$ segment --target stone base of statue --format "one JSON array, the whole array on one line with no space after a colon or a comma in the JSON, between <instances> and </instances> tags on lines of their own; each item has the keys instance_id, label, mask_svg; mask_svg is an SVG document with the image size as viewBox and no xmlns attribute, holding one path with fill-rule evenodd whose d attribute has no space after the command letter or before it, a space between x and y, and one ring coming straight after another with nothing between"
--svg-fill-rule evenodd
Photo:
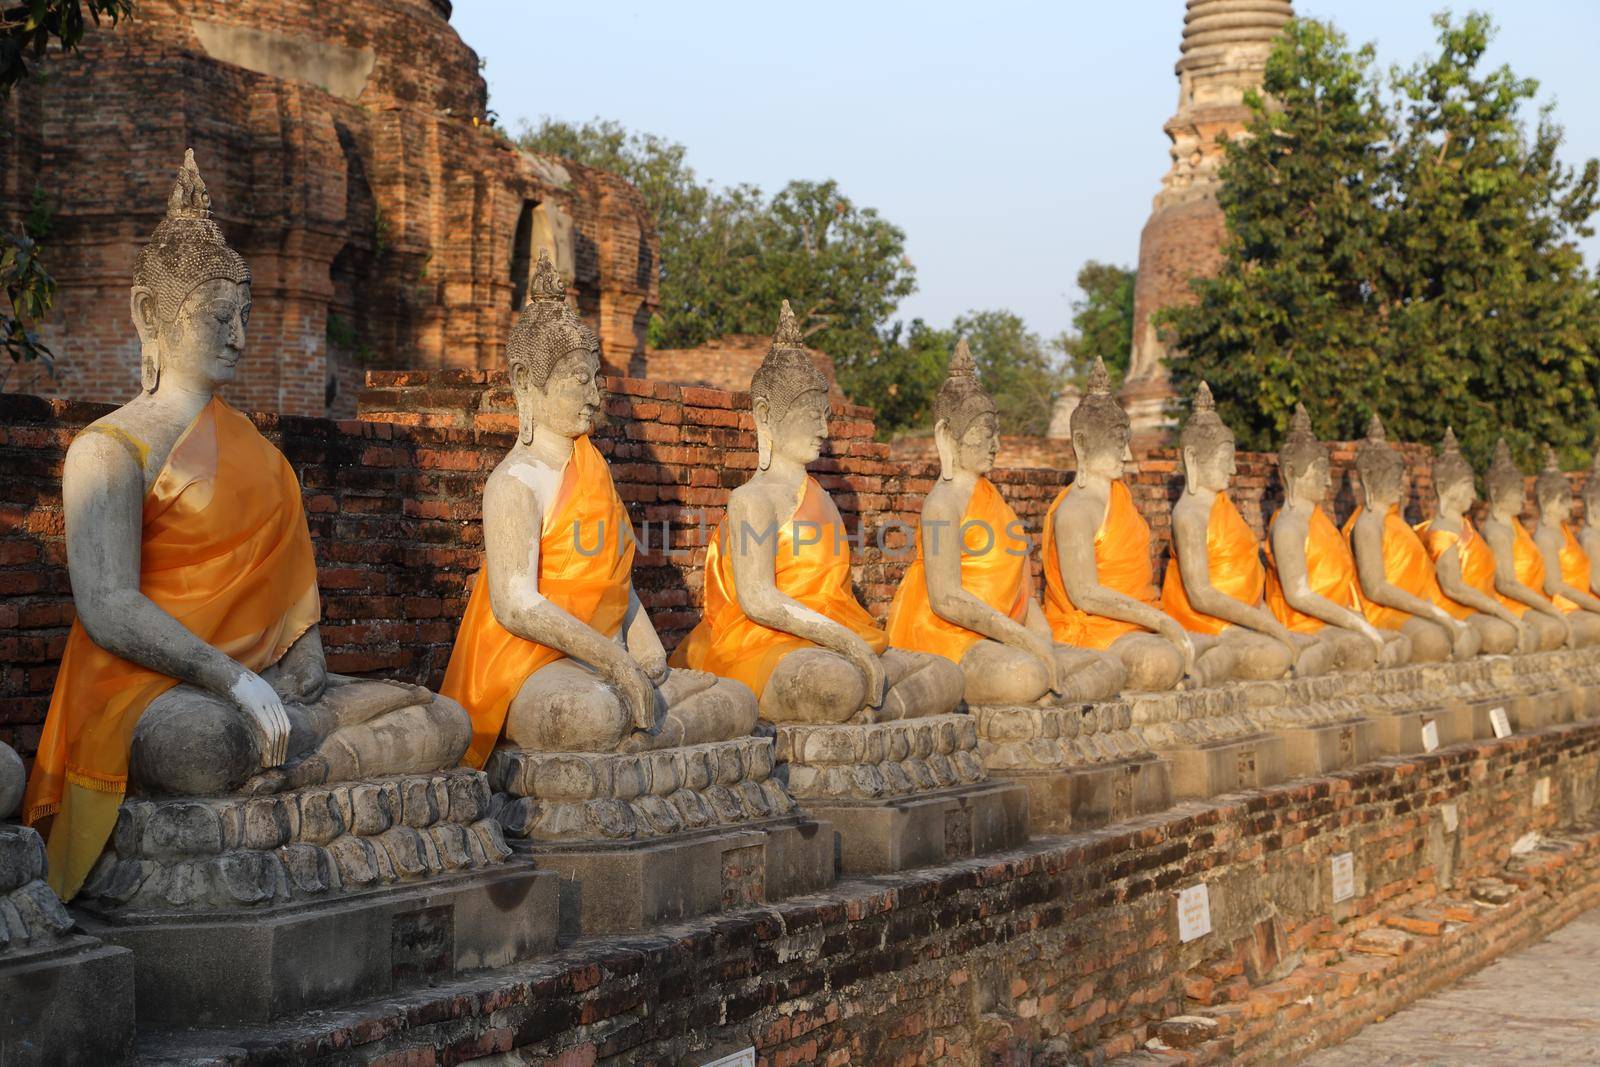
<instances>
[{"instance_id":1,"label":"stone base of statue","mask_svg":"<svg viewBox=\"0 0 1600 1067\"><path fill-rule=\"evenodd\" d=\"M1264 730L1283 740L1285 769L1289 777L1319 776L1366 762L1382 753L1377 724L1368 717L1363 703L1348 696L1349 675L1325 675L1321 677L1242 683L1229 689L1242 702L1247 716Z\"/></svg>"},{"instance_id":2,"label":"stone base of statue","mask_svg":"<svg viewBox=\"0 0 1600 1067\"><path fill-rule=\"evenodd\" d=\"M969 712L977 727L978 753L989 776L1022 784L1028 791L1029 828L1035 833L1064 833L1073 828L1093 828L1162 810L1172 805L1171 763L1155 755L1131 729L1131 710L1127 704L1059 707L1021 706L970 706ZM1108 722L1100 721L1104 709L1114 709Z\"/></svg>"},{"instance_id":3,"label":"stone base of statue","mask_svg":"<svg viewBox=\"0 0 1600 1067\"><path fill-rule=\"evenodd\" d=\"M1263 729L1248 713L1248 706L1237 685L1190 691L1127 695L1133 727L1157 754L1170 762L1174 797L1178 799L1202 799L1219 794L1275 785L1288 777L1284 738Z\"/></svg>"},{"instance_id":4,"label":"stone base of statue","mask_svg":"<svg viewBox=\"0 0 1600 1067\"><path fill-rule=\"evenodd\" d=\"M498 825L488 817L491 797L483 774L461 768L429 774L399 775L270 795L125 801L111 842L76 901L86 931L133 952L138 1016L142 1027L256 1025L317 1008L379 996L404 987L512 964L555 947L557 878L513 860Z\"/></svg>"},{"instance_id":5,"label":"stone base of statue","mask_svg":"<svg viewBox=\"0 0 1600 1067\"><path fill-rule=\"evenodd\" d=\"M821 890L834 882L834 833L827 822L800 811L774 773L772 738L754 737L634 754L549 753L504 747L495 752L486 767L494 793L491 809L516 853L533 857L536 867L560 876L560 928L563 937L618 932Z\"/></svg>"},{"instance_id":6,"label":"stone base of statue","mask_svg":"<svg viewBox=\"0 0 1600 1067\"><path fill-rule=\"evenodd\" d=\"M777 729L776 754L789 791L807 811L832 823L837 836L838 870L847 874L883 873L948 862L1019 845L1026 840L1029 828L1028 789L1020 784L989 779L979 757L976 724L970 715L949 714L867 725L786 725Z\"/></svg>"},{"instance_id":7,"label":"stone base of statue","mask_svg":"<svg viewBox=\"0 0 1600 1067\"><path fill-rule=\"evenodd\" d=\"M132 1058L134 1039L134 963L128 951L73 932L73 919L44 880L45 854L42 840L34 830L12 824L0 826L0 1063L10 1067L99 1067L126 1062Z\"/></svg>"}]
</instances>

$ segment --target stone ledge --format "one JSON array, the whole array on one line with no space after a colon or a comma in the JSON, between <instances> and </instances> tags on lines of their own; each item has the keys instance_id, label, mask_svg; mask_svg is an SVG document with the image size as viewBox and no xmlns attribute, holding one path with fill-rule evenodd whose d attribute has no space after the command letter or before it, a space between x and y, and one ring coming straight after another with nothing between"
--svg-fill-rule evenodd
<instances>
[{"instance_id":1,"label":"stone ledge","mask_svg":"<svg viewBox=\"0 0 1600 1067\"><path fill-rule=\"evenodd\" d=\"M1042 771L1086 767L1147 755L1150 750L1143 738L1132 730L1132 708L1128 703L1120 702L1066 706L969 706L978 736L977 751L987 771Z\"/></svg>"},{"instance_id":2,"label":"stone ledge","mask_svg":"<svg viewBox=\"0 0 1600 1067\"><path fill-rule=\"evenodd\" d=\"M901 797L985 781L985 772L977 753L978 741L976 723L970 715L952 714L863 725L779 725L776 740L776 758L786 768L788 793L803 802L809 800L843 801L850 799L873 800Z\"/></svg>"},{"instance_id":3,"label":"stone ledge","mask_svg":"<svg viewBox=\"0 0 1600 1067\"><path fill-rule=\"evenodd\" d=\"M382 886L421 881L448 873L497 868L511 855L498 824L488 818L490 798L486 780L479 771L458 768L425 775L399 775L260 796L168 799L129 799L122 805L110 845L93 869L77 902L105 916L235 909L326 898Z\"/></svg>"},{"instance_id":4,"label":"stone ledge","mask_svg":"<svg viewBox=\"0 0 1600 1067\"><path fill-rule=\"evenodd\" d=\"M716 830L794 814L796 804L773 774L773 743L769 737L753 737L632 754L546 753L503 746L493 753L486 769L493 793L490 812L510 838L542 847L664 838L687 832Z\"/></svg>"}]
</instances>

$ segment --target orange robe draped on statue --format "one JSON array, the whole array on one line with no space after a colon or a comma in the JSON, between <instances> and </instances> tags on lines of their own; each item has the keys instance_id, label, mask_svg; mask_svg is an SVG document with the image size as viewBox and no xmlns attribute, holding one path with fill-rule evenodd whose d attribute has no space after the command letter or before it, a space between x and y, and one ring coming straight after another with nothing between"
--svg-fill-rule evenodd
<instances>
[{"instance_id":1,"label":"orange robe draped on statue","mask_svg":"<svg viewBox=\"0 0 1600 1067\"><path fill-rule=\"evenodd\" d=\"M320 617L315 561L304 513L300 488L290 465L247 418L219 399L212 399L180 437L143 502L139 591L201 639L255 672L275 663ZM180 681L121 658L95 644L77 620L69 632L25 800L24 819L30 824L53 814L48 845L50 884L64 900L73 898L110 837L127 783L130 742L138 719L149 704ZM104 433L142 451L143 443L112 427L91 427L86 433Z\"/></svg>"},{"instance_id":2,"label":"orange robe draped on statue","mask_svg":"<svg viewBox=\"0 0 1600 1067\"><path fill-rule=\"evenodd\" d=\"M1559 565L1563 583L1586 592L1590 586L1591 567L1589 557L1576 540L1567 524L1563 523L1560 527L1563 539L1563 544L1559 554ZM1576 610L1580 605L1564 596L1559 595L1553 599L1557 607L1564 611Z\"/></svg>"},{"instance_id":3,"label":"orange robe draped on statue","mask_svg":"<svg viewBox=\"0 0 1600 1067\"><path fill-rule=\"evenodd\" d=\"M979 477L965 509L959 531L939 531L940 536L961 536L960 582L963 589L1020 624L1025 622L1031 590L1029 560L1030 544L1018 516L988 479ZM921 527L916 533L915 556L893 598L887 622L889 641L895 647L938 654L958 663L969 648L986 637L940 617L932 610L927 585Z\"/></svg>"},{"instance_id":4,"label":"orange robe draped on statue","mask_svg":"<svg viewBox=\"0 0 1600 1067\"><path fill-rule=\"evenodd\" d=\"M1384 570L1387 581L1403 591L1431 603L1438 604L1445 599L1438 585L1432 558L1417 532L1403 520L1397 504L1385 516L1382 539ZM1377 627L1398 630L1412 617L1409 613L1373 602L1361 593L1361 604L1368 621ZM1358 507L1345 524L1343 532L1348 541L1364 508Z\"/></svg>"},{"instance_id":5,"label":"orange robe draped on statue","mask_svg":"<svg viewBox=\"0 0 1600 1067\"><path fill-rule=\"evenodd\" d=\"M1544 596L1544 583L1546 575L1546 567L1543 557L1536 544L1518 519L1512 518L1511 523L1514 540L1513 560L1515 577L1524 586L1540 596ZM1497 593L1497 597L1506 608L1520 618L1530 609L1528 605L1507 596Z\"/></svg>"},{"instance_id":6,"label":"orange robe draped on statue","mask_svg":"<svg viewBox=\"0 0 1600 1067\"><path fill-rule=\"evenodd\" d=\"M1097 583L1155 608L1159 608L1150 553L1150 529L1121 480L1111 482L1106 516L1094 538ZM1043 549L1045 588L1044 612L1056 641L1082 648L1106 650L1118 639L1130 633L1149 632L1135 623L1095 615L1079 610L1070 600L1063 581L1054 528L1056 512L1074 487L1070 484L1060 492L1048 510L1044 524Z\"/></svg>"},{"instance_id":7,"label":"orange robe draped on statue","mask_svg":"<svg viewBox=\"0 0 1600 1067\"><path fill-rule=\"evenodd\" d=\"M538 587L541 596L609 638L619 635L630 605L631 571L636 549L628 514L615 489L607 463L585 435L575 440L555 499L541 522ZM467 709L472 721L472 742L463 762L482 768L500 738L510 704L529 677L539 669L564 657L564 653L528 640L507 630L494 616L484 567L480 567L456 639L441 691Z\"/></svg>"},{"instance_id":8,"label":"orange robe draped on statue","mask_svg":"<svg viewBox=\"0 0 1600 1067\"><path fill-rule=\"evenodd\" d=\"M1460 545L1458 553L1462 578L1465 584L1491 597L1497 596L1494 585L1495 563L1492 550L1467 518L1462 516L1462 535L1435 528L1431 519L1417 525L1416 529L1430 557L1436 563L1452 545ZM1436 604L1459 620L1465 620L1477 610L1452 599L1441 590Z\"/></svg>"},{"instance_id":9,"label":"orange robe draped on statue","mask_svg":"<svg viewBox=\"0 0 1600 1067\"><path fill-rule=\"evenodd\" d=\"M1226 493L1217 493L1209 515L1207 529L1207 553L1211 583L1218 591L1253 607L1262 603L1266 580L1265 569L1261 561L1259 542ZM1174 555L1166 570L1162 594L1162 608L1188 631L1214 635L1219 634L1233 624L1223 619L1198 612L1191 604L1184 588L1174 542Z\"/></svg>"},{"instance_id":10,"label":"orange robe draped on statue","mask_svg":"<svg viewBox=\"0 0 1600 1067\"><path fill-rule=\"evenodd\" d=\"M777 529L774 582L778 591L853 631L880 655L891 646L888 636L855 598L851 590L849 542L825 491L808 475L795 516ZM818 646L798 636L758 624L745 615L738 602L732 567L732 557L725 543L728 536L760 537L765 531L731 532L726 523L720 524L707 547L705 570L705 606L702 620L675 650L670 662L675 666L701 670L743 682L759 696L780 659L791 651Z\"/></svg>"},{"instance_id":11,"label":"orange robe draped on statue","mask_svg":"<svg viewBox=\"0 0 1600 1067\"><path fill-rule=\"evenodd\" d=\"M1340 606L1361 613L1357 571L1352 553L1337 527L1318 505L1309 517L1305 549L1308 582L1312 592ZM1272 552L1270 537L1263 545L1270 567L1267 572L1265 600L1275 617L1293 632L1310 634L1319 632L1327 626L1324 621L1297 610L1287 602Z\"/></svg>"}]
</instances>

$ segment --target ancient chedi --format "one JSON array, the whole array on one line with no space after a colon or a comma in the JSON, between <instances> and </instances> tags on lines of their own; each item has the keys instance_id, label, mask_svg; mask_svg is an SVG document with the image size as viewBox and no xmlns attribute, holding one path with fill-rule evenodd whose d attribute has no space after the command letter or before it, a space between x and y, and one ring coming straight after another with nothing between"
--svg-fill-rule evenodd
<instances>
[{"instance_id":1,"label":"ancient chedi","mask_svg":"<svg viewBox=\"0 0 1600 1067\"><path fill-rule=\"evenodd\" d=\"M61 289L43 335L59 357L57 379L32 368L11 376L10 389L122 404L139 392L139 343L125 316L126 280L138 248L158 221L173 161L194 146L219 207L216 220L255 271L252 343L275 358L249 361L227 393L238 408L306 415L351 414L366 368L500 367L503 347L541 249L547 249L575 293L580 314L600 336L606 368L623 372L643 358L645 327L656 303L657 246L650 214L635 189L614 175L519 151L486 121L488 100L477 57L450 26L449 0L358 0L333 6L298 0L140 0L135 18L89 30L79 54L51 59L48 78L29 79L0 104L0 220L13 227L33 209L36 188L50 225L44 258Z\"/></svg>"},{"instance_id":2,"label":"ancient chedi","mask_svg":"<svg viewBox=\"0 0 1600 1067\"><path fill-rule=\"evenodd\" d=\"M1166 408L1173 395L1166 363L1171 355L1151 318L1160 309L1190 301L1190 279L1214 274L1220 266L1226 225L1216 197L1226 141L1241 135L1251 116L1244 94L1260 85L1267 58L1278 33L1294 15L1290 0L1188 0L1180 57L1175 69L1180 89L1177 111L1163 127L1171 141L1172 166L1164 178L1141 236L1134 304L1133 348L1130 366L1121 394L1137 442L1161 437L1171 421Z\"/></svg>"}]
</instances>

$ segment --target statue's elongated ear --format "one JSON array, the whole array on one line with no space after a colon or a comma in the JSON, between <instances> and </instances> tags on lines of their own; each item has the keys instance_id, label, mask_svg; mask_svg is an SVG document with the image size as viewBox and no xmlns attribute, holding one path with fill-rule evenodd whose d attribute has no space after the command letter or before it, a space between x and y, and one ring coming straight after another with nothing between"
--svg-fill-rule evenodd
<instances>
[{"instance_id":1,"label":"statue's elongated ear","mask_svg":"<svg viewBox=\"0 0 1600 1067\"><path fill-rule=\"evenodd\" d=\"M130 310L140 341L141 349L140 372L141 389L149 394L155 392L159 384L159 362L158 323L154 295L147 286L133 286L130 296Z\"/></svg>"},{"instance_id":2,"label":"statue's elongated ear","mask_svg":"<svg viewBox=\"0 0 1600 1067\"><path fill-rule=\"evenodd\" d=\"M519 440L524 444L528 444L532 441L536 420L528 367L519 363L514 363L511 368L511 383L518 416L518 430Z\"/></svg>"},{"instance_id":3,"label":"statue's elongated ear","mask_svg":"<svg viewBox=\"0 0 1600 1067\"><path fill-rule=\"evenodd\" d=\"M958 445L946 419L941 419L936 422L934 429L934 438L940 465L940 476L942 480L953 480L958 453Z\"/></svg>"},{"instance_id":4,"label":"statue's elongated ear","mask_svg":"<svg viewBox=\"0 0 1600 1067\"><path fill-rule=\"evenodd\" d=\"M770 402L764 397L757 397L752 402L752 415L756 425L758 449L758 468L764 471L770 468L772 443L771 410Z\"/></svg>"}]
</instances>

